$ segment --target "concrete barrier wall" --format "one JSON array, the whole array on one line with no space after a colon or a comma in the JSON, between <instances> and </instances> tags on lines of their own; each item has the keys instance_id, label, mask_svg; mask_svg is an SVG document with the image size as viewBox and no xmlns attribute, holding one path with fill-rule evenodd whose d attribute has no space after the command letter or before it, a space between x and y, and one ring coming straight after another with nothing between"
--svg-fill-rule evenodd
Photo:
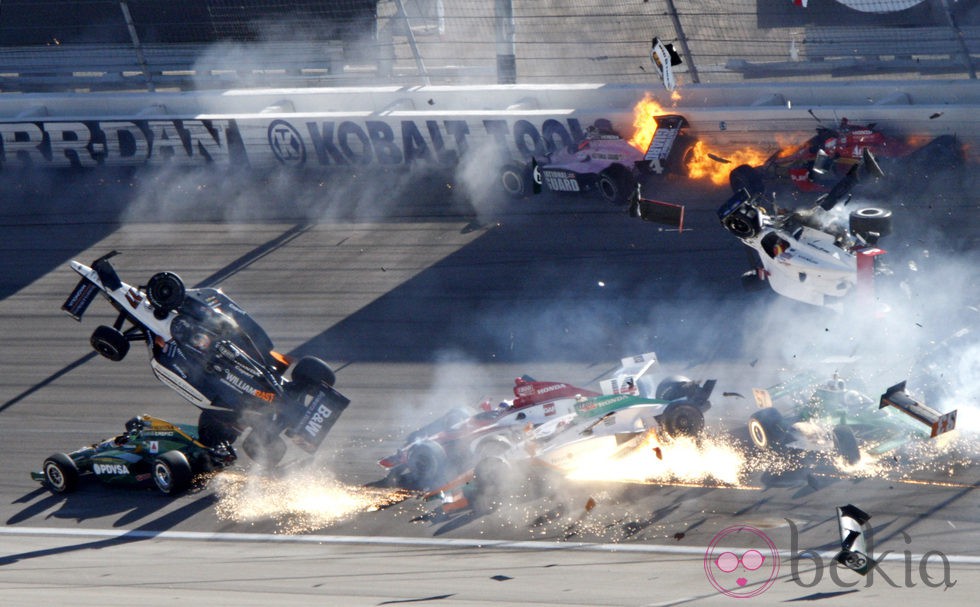
<instances>
[{"instance_id":1,"label":"concrete barrier wall","mask_svg":"<svg viewBox=\"0 0 980 607\"><path fill-rule=\"evenodd\" d=\"M378 165L401 166L424 163L452 166L464 155L480 149L525 158L573 141L598 118L609 120L622 135L633 132L634 106L647 96L657 101L667 113L680 113L688 119L692 133L722 152L747 145L775 149L780 136L811 133L818 120L830 125L845 117L856 123L875 122L890 134L933 136L953 133L973 146L980 141L980 84L970 81L930 82L828 83L704 86L686 86L674 100L665 91L633 86L606 85L437 87L387 87L141 94L0 95L0 162L6 165L77 166L164 164L218 164L262 168L280 165L300 169Z\"/></svg>"}]
</instances>

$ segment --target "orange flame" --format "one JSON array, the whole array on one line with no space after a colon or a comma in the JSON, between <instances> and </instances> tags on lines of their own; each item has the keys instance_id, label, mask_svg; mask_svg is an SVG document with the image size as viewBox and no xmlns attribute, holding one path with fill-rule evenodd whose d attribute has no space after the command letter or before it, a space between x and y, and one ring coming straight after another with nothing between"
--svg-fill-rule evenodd
<instances>
[{"instance_id":1,"label":"orange flame","mask_svg":"<svg viewBox=\"0 0 980 607\"><path fill-rule=\"evenodd\" d=\"M687 168L689 177L695 179L709 179L716 185L725 185L728 181L731 170L740 165L745 164L756 166L763 164L768 157L768 154L760 150L749 148L741 149L723 156L710 151L703 141L698 141L692 148Z\"/></svg>"},{"instance_id":2,"label":"orange flame","mask_svg":"<svg viewBox=\"0 0 980 607\"><path fill-rule=\"evenodd\" d=\"M628 144L645 153L657 129L657 124L655 117L665 113L664 108L647 93L642 100L637 103L633 110L634 116L634 133Z\"/></svg>"}]
</instances>

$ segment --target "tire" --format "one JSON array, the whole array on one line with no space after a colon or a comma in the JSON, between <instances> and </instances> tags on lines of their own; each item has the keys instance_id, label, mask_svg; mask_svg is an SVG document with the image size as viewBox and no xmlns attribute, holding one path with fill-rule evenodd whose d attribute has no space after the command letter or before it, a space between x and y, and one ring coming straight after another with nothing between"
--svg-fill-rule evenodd
<instances>
[{"instance_id":1,"label":"tire","mask_svg":"<svg viewBox=\"0 0 980 607\"><path fill-rule=\"evenodd\" d=\"M75 491L78 487L80 473L78 468L74 461L67 455L63 453L55 453L46 459L43 463L42 468L48 488L55 493L69 493Z\"/></svg>"},{"instance_id":2,"label":"tire","mask_svg":"<svg viewBox=\"0 0 980 607\"><path fill-rule=\"evenodd\" d=\"M147 298L158 313L164 314L176 309L183 303L186 294L186 290L183 282L177 274L170 272L160 272L153 275L147 283Z\"/></svg>"},{"instance_id":3,"label":"tire","mask_svg":"<svg viewBox=\"0 0 980 607\"><path fill-rule=\"evenodd\" d=\"M749 165L742 164L736 167L730 172L729 179L732 190L736 193L743 189L747 190L751 196L762 194L765 190L765 186L762 174L759 170Z\"/></svg>"},{"instance_id":4,"label":"tire","mask_svg":"<svg viewBox=\"0 0 980 607\"><path fill-rule=\"evenodd\" d=\"M478 444L475 451L479 458L484 459L482 458L498 457L510 450L511 446L503 437L489 437Z\"/></svg>"},{"instance_id":5,"label":"tire","mask_svg":"<svg viewBox=\"0 0 980 607\"><path fill-rule=\"evenodd\" d=\"M674 402L668 405L663 415L661 423L670 437L675 438L683 436L696 437L704 430L704 416L698 408L690 404Z\"/></svg>"},{"instance_id":6,"label":"tire","mask_svg":"<svg viewBox=\"0 0 980 607\"><path fill-rule=\"evenodd\" d=\"M879 238L886 236L892 232L892 213L890 210L876 207L866 207L851 212L849 218L849 223L850 231L863 237L873 232L877 234Z\"/></svg>"},{"instance_id":7,"label":"tire","mask_svg":"<svg viewBox=\"0 0 980 607\"><path fill-rule=\"evenodd\" d=\"M431 440L417 443L410 448L408 455L408 467L407 480L416 488L429 488L434 486L442 480L447 462L447 455L444 448L439 444Z\"/></svg>"},{"instance_id":8,"label":"tire","mask_svg":"<svg viewBox=\"0 0 980 607\"><path fill-rule=\"evenodd\" d=\"M287 444L281 436L270 431L259 430L253 427L242 443L242 448L248 457L260 464L269 468L273 468L279 464L287 452Z\"/></svg>"},{"instance_id":9,"label":"tire","mask_svg":"<svg viewBox=\"0 0 980 607\"><path fill-rule=\"evenodd\" d=\"M186 491L190 486L193 479L193 473L190 463L185 455L179 451L168 451L157 457L153 462L152 475L154 483L159 490L166 495L173 496Z\"/></svg>"},{"instance_id":10,"label":"tire","mask_svg":"<svg viewBox=\"0 0 980 607\"><path fill-rule=\"evenodd\" d=\"M616 205L625 205L628 201L631 192L635 189L635 185L629 171L620 165L613 165L601 173L596 184L596 188L603 200Z\"/></svg>"},{"instance_id":11,"label":"tire","mask_svg":"<svg viewBox=\"0 0 980 607\"><path fill-rule=\"evenodd\" d=\"M696 386L694 382L688 377L680 375L671 375L662 380L658 385L655 392L655 398L670 401L692 395Z\"/></svg>"},{"instance_id":12,"label":"tire","mask_svg":"<svg viewBox=\"0 0 980 607\"><path fill-rule=\"evenodd\" d=\"M291 375L292 381L296 383L305 390L317 386L323 382L332 387L336 381L335 373L329 365L321 359L314 357L303 357L296 364L292 371Z\"/></svg>"},{"instance_id":13,"label":"tire","mask_svg":"<svg viewBox=\"0 0 980 607\"><path fill-rule=\"evenodd\" d=\"M207 447L214 447L224 443L231 444L235 442L242 432L235 427L238 421L238 415L232 411L218 411L207 409L201 411L198 422L198 440Z\"/></svg>"},{"instance_id":14,"label":"tire","mask_svg":"<svg viewBox=\"0 0 980 607\"><path fill-rule=\"evenodd\" d=\"M751 221L749 217L742 213L736 212L726 217L723 221L724 227L735 236L741 238L750 238L756 235L759 231L757 225Z\"/></svg>"},{"instance_id":15,"label":"tire","mask_svg":"<svg viewBox=\"0 0 980 607\"><path fill-rule=\"evenodd\" d=\"M833 441L836 452L843 457L847 464L852 465L856 463L860 460L861 456L857 440L851 428L843 424L839 424L833 428Z\"/></svg>"},{"instance_id":16,"label":"tire","mask_svg":"<svg viewBox=\"0 0 980 607\"><path fill-rule=\"evenodd\" d=\"M516 199L521 199L527 197L532 191L531 177L528 168L517 163L511 162L503 165L498 172L498 182L506 194L510 197Z\"/></svg>"},{"instance_id":17,"label":"tire","mask_svg":"<svg viewBox=\"0 0 980 607\"><path fill-rule=\"evenodd\" d=\"M755 447L762 450L778 448L784 440L786 432L781 413L776 409L770 407L754 412L748 423L749 437Z\"/></svg>"},{"instance_id":18,"label":"tire","mask_svg":"<svg viewBox=\"0 0 980 607\"><path fill-rule=\"evenodd\" d=\"M113 327L102 325L96 328L92 334L90 340L90 344L95 351L107 359L118 362L124 359L130 348L130 344L126 337L118 330Z\"/></svg>"}]
</instances>

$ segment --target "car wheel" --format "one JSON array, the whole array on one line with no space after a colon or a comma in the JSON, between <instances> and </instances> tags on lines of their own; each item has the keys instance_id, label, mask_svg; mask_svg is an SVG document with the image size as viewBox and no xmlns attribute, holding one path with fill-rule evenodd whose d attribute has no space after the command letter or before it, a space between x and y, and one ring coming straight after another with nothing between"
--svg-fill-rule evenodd
<instances>
[{"instance_id":1,"label":"car wheel","mask_svg":"<svg viewBox=\"0 0 980 607\"><path fill-rule=\"evenodd\" d=\"M188 489L193 479L193 473L190 463L185 455L179 451L168 451L157 457L153 462L152 473L153 480L158 489L166 495L176 495Z\"/></svg>"},{"instance_id":2,"label":"car wheel","mask_svg":"<svg viewBox=\"0 0 980 607\"><path fill-rule=\"evenodd\" d=\"M688 377L680 375L671 375L662 380L658 385L654 394L656 399L672 401L686 396L690 396L694 393L696 386L694 382Z\"/></svg>"},{"instance_id":3,"label":"car wheel","mask_svg":"<svg viewBox=\"0 0 980 607\"><path fill-rule=\"evenodd\" d=\"M877 235L872 241L878 238L886 236L891 233L892 223L892 212L886 209L875 207L866 207L851 212L849 218L849 226L852 233L860 235L867 240L869 235L873 233Z\"/></svg>"},{"instance_id":4,"label":"car wheel","mask_svg":"<svg viewBox=\"0 0 980 607\"><path fill-rule=\"evenodd\" d=\"M501 167L498 173L498 181L505 193L512 198L516 199L525 198L531 191L530 177L528 169L520 164L511 162L506 164Z\"/></svg>"},{"instance_id":5,"label":"car wheel","mask_svg":"<svg viewBox=\"0 0 980 607\"><path fill-rule=\"evenodd\" d=\"M113 361L120 361L124 359L130 348L130 344L126 337L118 330L113 327L102 325L97 327L91 336L90 343L95 351L106 358Z\"/></svg>"},{"instance_id":6,"label":"car wheel","mask_svg":"<svg viewBox=\"0 0 980 607\"><path fill-rule=\"evenodd\" d=\"M242 447L247 456L256 462L269 468L273 468L279 464L285 455L287 448L286 442L280 435L270 431L259 430L253 427L242 443Z\"/></svg>"},{"instance_id":7,"label":"car wheel","mask_svg":"<svg viewBox=\"0 0 980 607\"><path fill-rule=\"evenodd\" d=\"M852 465L856 463L860 460L861 456L857 440L851 428L843 424L839 424L833 428L833 441L836 452L843 457L847 464Z\"/></svg>"},{"instance_id":8,"label":"car wheel","mask_svg":"<svg viewBox=\"0 0 980 607\"><path fill-rule=\"evenodd\" d=\"M303 357L296 364L292 371L291 375L292 381L296 383L306 390L324 383L330 386L334 385L336 381L335 373L329 365L321 359L314 357Z\"/></svg>"},{"instance_id":9,"label":"car wheel","mask_svg":"<svg viewBox=\"0 0 980 607\"><path fill-rule=\"evenodd\" d=\"M737 237L742 238L750 238L754 236L758 233L758 228L747 216L742 213L734 213L724 218L723 223L724 227Z\"/></svg>"},{"instance_id":10,"label":"car wheel","mask_svg":"<svg viewBox=\"0 0 980 607\"><path fill-rule=\"evenodd\" d=\"M407 480L416 488L431 488L442 480L447 460L447 455L444 448L439 444L431 440L417 443L411 446L407 458L408 473Z\"/></svg>"},{"instance_id":11,"label":"car wheel","mask_svg":"<svg viewBox=\"0 0 980 607\"><path fill-rule=\"evenodd\" d=\"M704 427L704 418L702 412L695 406L688 404L675 402L667 406L662 418L662 424L670 437L675 438L682 436L695 437L701 433Z\"/></svg>"},{"instance_id":12,"label":"car wheel","mask_svg":"<svg viewBox=\"0 0 980 607\"><path fill-rule=\"evenodd\" d=\"M170 272L160 272L153 275L147 284L147 298L156 311L164 315L177 308L183 303L186 293L184 284L177 274Z\"/></svg>"},{"instance_id":13,"label":"car wheel","mask_svg":"<svg viewBox=\"0 0 980 607\"><path fill-rule=\"evenodd\" d=\"M599 193L604 200L613 204L620 205L626 204L631 193L635 188L634 181L628 170L620 165L613 165L600 174L596 186Z\"/></svg>"},{"instance_id":14,"label":"car wheel","mask_svg":"<svg viewBox=\"0 0 980 607\"><path fill-rule=\"evenodd\" d=\"M44 474L47 486L55 493L68 493L76 490L79 482L80 473L76 464L69 456L63 453L56 453L47 458L43 463L42 469Z\"/></svg>"},{"instance_id":15,"label":"car wheel","mask_svg":"<svg viewBox=\"0 0 980 607\"><path fill-rule=\"evenodd\" d=\"M748 423L749 437L754 446L759 449L773 449L780 445L785 435L782 414L776 409L769 407L753 413Z\"/></svg>"},{"instance_id":16,"label":"car wheel","mask_svg":"<svg viewBox=\"0 0 980 607\"><path fill-rule=\"evenodd\" d=\"M761 172L753 166L743 164L738 166L731 171L729 177L730 185L734 193L737 193L743 189L748 191L751 196L762 194L765 190L765 184Z\"/></svg>"}]
</instances>

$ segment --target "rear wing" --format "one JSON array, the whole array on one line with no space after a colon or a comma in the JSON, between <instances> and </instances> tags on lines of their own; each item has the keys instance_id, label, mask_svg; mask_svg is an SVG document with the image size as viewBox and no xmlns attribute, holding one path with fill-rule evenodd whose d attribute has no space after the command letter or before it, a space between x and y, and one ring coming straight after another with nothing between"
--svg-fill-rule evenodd
<instances>
[{"instance_id":1,"label":"rear wing","mask_svg":"<svg viewBox=\"0 0 980 607\"><path fill-rule=\"evenodd\" d=\"M658 126L651 140L644 157L651 171L659 175L665 172L668 159L674 144L682 129L688 127L688 122L683 116L671 114L654 117Z\"/></svg>"},{"instance_id":2,"label":"rear wing","mask_svg":"<svg viewBox=\"0 0 980 607\"><path fill-rule=\"evenodd\" d=\"M677 228L678 233L682 233L684 229L685 206L677 204L641 198L639 184L631 197L629 210L630 216L639 218L643 220Z\"/></svg>"},{"instance_id":3,"label":"rear wing","mask_svg":"<svg viewBox=\"0 0 980 607\"><path fill-rule=\"evenodd\" d=\"M624 394L638 394L637 381L659 362L654 351L621 359L621 367L614 372L613 377L599 381L600 389L603 395Z\"/></svg>"},{"instance_id":4,"label":"rear wing","mask_svg":"<svg viewBox=\"0 0 980 607\"><path fill-rule=\"evenodd\" d=\"M954 429L956 424L957 409L944 414L918 402L905 393L906 381L902 381L886 390L880 400L879 409L889 406L893 406L918 421L930 427L930 437L933 438Z\"/></svg>"},{"instance_id":5,"label":"rear wing","mask_svg":"<svg viewBox=\"0 0 980 607\"><path fill-rule=\"evenodd\" d=\"M115 291L123 284L109 261L111 257L119 254L114 250L93 261L91 269L75 261L71 262L72 269L82 277L67 298L61 308L77 321L81 321L84 313L101 290Z\"/></svg>"},{"instance_id":6,"label":"rear wing","mask_svg":"<svg viewBox=\"0 0 980 607\"><path fill-rule=\"evenodd\" d=\"M672 44L665 44L655 37L652 40L650 56L652 62L656 68L659 76L668 91L673 91L676 86L676 81L672 69L675 65L680 65L682 61L679 55L674 49Z\"/></svg>"}]
</instances>

